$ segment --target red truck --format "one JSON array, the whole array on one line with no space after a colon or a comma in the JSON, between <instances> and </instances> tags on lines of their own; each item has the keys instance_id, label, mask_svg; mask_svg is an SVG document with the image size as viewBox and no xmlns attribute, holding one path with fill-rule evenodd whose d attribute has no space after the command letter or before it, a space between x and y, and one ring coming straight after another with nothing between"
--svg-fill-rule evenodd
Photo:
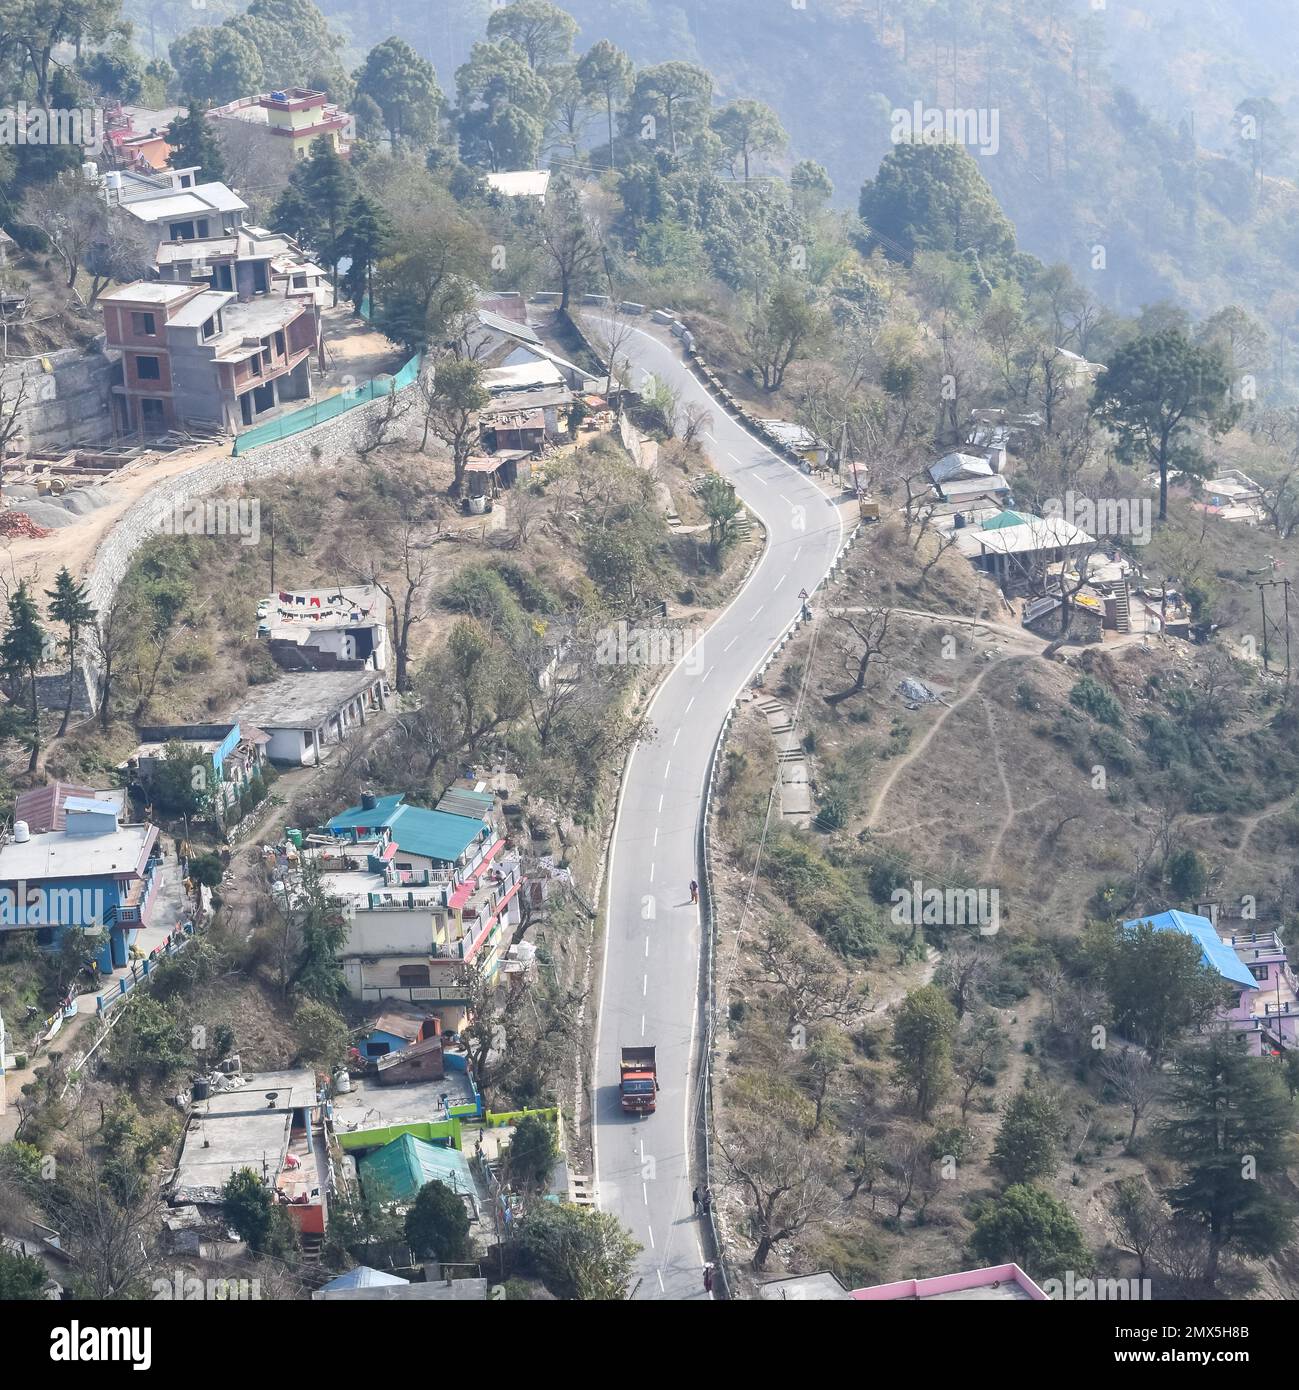
<instances>
[{"instance_id":1,"label":"red truck","mask_svg":"<svg viewBox=\"0 0 1299 1390\"><path fill-rule=\"evenodd\" d=\"M654 1113L656 1106L656 1096L659 1086L657 1082L655 1048L649 1047L625 1047L621 1050L620 1073L621 1108L624 1112L638 1114Z\"/></svg>"}]
</instances>

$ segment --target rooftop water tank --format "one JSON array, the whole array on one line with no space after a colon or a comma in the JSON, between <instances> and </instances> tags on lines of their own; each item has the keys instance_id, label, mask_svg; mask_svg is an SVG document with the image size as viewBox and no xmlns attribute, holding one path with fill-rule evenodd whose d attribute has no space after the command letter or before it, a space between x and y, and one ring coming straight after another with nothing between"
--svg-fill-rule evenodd
<instances>
[{"instance_id":1,"label":"rooftop water tank","mask_svg":"<svg viewBox=\"0 0 1299 1390\"><path fill-rule=\"evenodd\" d=\"M24 843L28 841L30 837L29 828L27 822L21 820L14 822L13 831L13 837L15 842L20 843Z\"/></svg>"}]
</instances>

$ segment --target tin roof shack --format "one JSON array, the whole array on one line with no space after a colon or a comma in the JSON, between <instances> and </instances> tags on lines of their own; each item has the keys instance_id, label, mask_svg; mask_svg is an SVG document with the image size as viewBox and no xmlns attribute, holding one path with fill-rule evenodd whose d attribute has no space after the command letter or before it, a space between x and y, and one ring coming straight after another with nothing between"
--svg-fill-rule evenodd
<instances>
[{"instance_id":1,"label":"tin roof shack","mask_svg":"<svg viewBox=\"0 0 1299 1390\"><path fill-rule=\"evenodd\" d=\"M440 1033L440 1019L413 1005L404 1005L398 1001L383 1008L367 1027L367 1031L358 1039L357 1052L363 1060L376 1060Z\"/></svg>"},{"instance_id":2,"label":"tin roof shack","mask_svg":"<svg viewBox=\"0 0 1299 1390\"><path fill-rule=\"evenodd\" d=\"M760 419L758 423L765 433L781 448L796 456L815 470L824 467L829 463L830 446L805 427L796 423L775 419Z\"/></svg>"},{"instance_id":3,"label":"tin roof shack","mask_svg":"<svg viewBox=\"0 0 1299 1390\"><path fill-rule=\"evenodd\" d=\"M365 724L371 714L387 708L386 683L381 675L373 671L339 671L284 674L268 684L253 688L234 717L237 722L254 726L270 735L266 754L273 762L300 765L320 764L326 747L343 741L353 730Z\"/></svg>"},{"instance_id":4,"label":"tin roof shack","mask_svg":"<svg viewBox=\"0 0 1299 1390\"><path fill-rule=\"evenodd\" d=\"M562 383L533 388L501 390L493 393L491 403L479 413L479 427L484 442L493 452L505 449L539 449L545 440L555 440L567 433L569 416L575 399L573 392Z\"/></svg>"},{"instance_id":5,"label":"tin roof shack","mask_svg":"<svg viewBox=\"0 0 1299 1390\"><path fill-rule=\"evenodd\" d=\"M480 1278L427 1279L421 1282L412 1282L360 1266L312 1292L312 1300L328 1301L345 1300L375 1302L403 1301L487 1301L488 1280Z\"/></svg>"},{"instance_id":6,"label":"tin roof shack","mask_svg":"<svg viewBox=\"0 0 1299 1390\"><path fill-rule=\"evenodd\" d=\"M24 822L32 834L66 829L66 803L71 798L82 798L110 804L117 808L119 820L127 821L127 793L123 788L95 789L56 780L42 786L29 788L18 794L14 807L14 820Z\"/></svg>"},{"instance_id":7,"label":"tin roof shack","mask_svg":"<svg viewBox=\"0 0 1299 1390\"><path fill-rule=\"evenodd\" d=\"M337 586L331 589L278 591L259 602L257 636L266 643L277 664L288 670L370 670L385 672L388 668L388 603L385 595L375 586Z\"/></svg>"},{"instance_id":8,"label":"tin roof shack","mask_svg":"<svg viewBox=\"0 0 1299 1390\"><path fill-rule=\"evenodd\" d=\"M1193 502L1193 506L1223 520L1243 522L1250 525L1257 525L1266 521L1266 513L1261 503L1262 489L1254 480L1240 470L1227 469L1203 484L1201 500Z\"/></svg>"},{"instance_id":9,"label":"tin roof shack","mask_svg":"<svg viewBox=\"0 0 1299 1390\"><path fill-rule=\"evenodd\" d=\"M225 1076L218 1073L195 1084L176 1173L168 1198L170 1205L218 1206L224 1185L233 1174L246 1168L257 1174L304 1235L323 1234L328 1221L327 1196L330 1184L330 1163L321 1096L313 1071L301 1070Z\"/></svg>"},{"instance_id":10,"label":"tin roof shack","mask_svg":"<svg viewBox=\"0 0 1299 1390\"><path fill-rule=\"evenodd\" d=\"M436 1029L432 1036L379 1058L376 1065L376 1078L380 1085L399 1085L414 1081L434 1081L442 1079L445 1073L443 1038Z\"/></svg>"},{"instance_id":11,"label":"tin roof shack","mask_svg":"<svg viewBox=\"0 0 1299 1390\"><path fill-rule=\"evenodd\" d=\"M492 190L506 197L536 199L544 206L551 175L549 170L522 170L484 174L484 180Z\"/></svg>"},{"instance_id":12,"label":"tin roof shack","mask_svg":"<svg viewBox=\"0 0 1299 1390\"><path fill-rule=\"evenodd\" d=\"M1037 586L1049 566L1079 555L1096 544L1094 538L1061 517L1046 518L1006 511L973 527L958 526L954 532L956 545L975 566L992 577L1008 592L1022 591Z\"/></svg>"},{"instance_id":13,"label":"tin roof shack","mask_svg":"<svg viewBox=\"0 0 1299 1390\"><path fill-rule=\"evenodd\" d=\"M157 828L148 824L123 824L117 804L79 796L68 796L63 803L64 829L35 833L19 819L0 848L0 932L34 930L38 945L57 946L67 929L107 931L108 939L98 959L104 973L129 964L129 949L141 926L149 924L157 881Z\"/></svg>"}]
</instances>

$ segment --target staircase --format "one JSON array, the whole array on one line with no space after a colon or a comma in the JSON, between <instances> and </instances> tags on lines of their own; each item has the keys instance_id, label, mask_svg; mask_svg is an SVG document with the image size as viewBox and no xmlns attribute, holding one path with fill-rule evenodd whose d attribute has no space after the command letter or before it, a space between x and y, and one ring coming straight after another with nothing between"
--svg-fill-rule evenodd
<instances>
[{"instance_id":1,"label":"staircase","mask_svg":"<svg viewBox=\"0 0 1299 1390\"><path fill-rule=\"evenodd\" d=\"M756 701L756 708L764 715L776 746L776 757L780 774L780 798L782 819L787 823L805 827L810 824L812 811L806 754L799 740L789 711L781 701L772 697L765 697Z\"/></svg>"},{"instance_id":2,"label":"staircase","mask_svg":"<svg viewBox=\"0 0 1299 1390\"><path fill-rule=\"evenodd\" d=\"M569 1180L569 1201L578 1206L595 1207L596 1201L594 1185L589 1175L570 1173Z\"/></svg>"},{"instance_id":3,"label":"staircase","mask_svg":"<svg viewBox=\"0 0 1299 1390\"><path fill-rule=\"evenodd\" d=\"M1127 633L1131 632L1131 609L1129 588L1126 578L1116 590L1115 597L1116 628L1117 632Z\"/></svg>"}]
</instances>

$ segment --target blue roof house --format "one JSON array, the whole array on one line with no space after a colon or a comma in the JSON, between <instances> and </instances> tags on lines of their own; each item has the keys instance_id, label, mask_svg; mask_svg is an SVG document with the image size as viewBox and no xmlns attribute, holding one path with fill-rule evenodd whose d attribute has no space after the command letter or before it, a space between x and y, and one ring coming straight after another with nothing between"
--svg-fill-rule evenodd
<instances>
[{"instance_id":1,"label":"blue roof house","mask_svg":"<svg viewBox=\"0 0 1299 1390\"><path fill-rule=\"evenodd\" d=\"M495 839L494 830L487 818L407 805L401 793L378 797L366 793L359 804L332 817L324 827L327 833L358 846L374 844L369 853L376 869L393 868L409 882L444 880L471 874Z\"/></svg>"},{"instance_id":2,"label":"blue roof house","mask_svg":"<svg viewBox=\"0 0 1299 1390\"><path fill-rule=\"evenodd\" d=\"M1133 919L1123 923L1124 930L1132 930L1141 923L1148 923L1156 930L1175 930L1189 936L1199 944L1203 964L1218 974L1223 981L1238 989L1258 990L1258 982L1230 945L1222 941L1213 924L1208 918L1175 910L1169 910L1152 916Z\"/></svg>"}]
</instances>

